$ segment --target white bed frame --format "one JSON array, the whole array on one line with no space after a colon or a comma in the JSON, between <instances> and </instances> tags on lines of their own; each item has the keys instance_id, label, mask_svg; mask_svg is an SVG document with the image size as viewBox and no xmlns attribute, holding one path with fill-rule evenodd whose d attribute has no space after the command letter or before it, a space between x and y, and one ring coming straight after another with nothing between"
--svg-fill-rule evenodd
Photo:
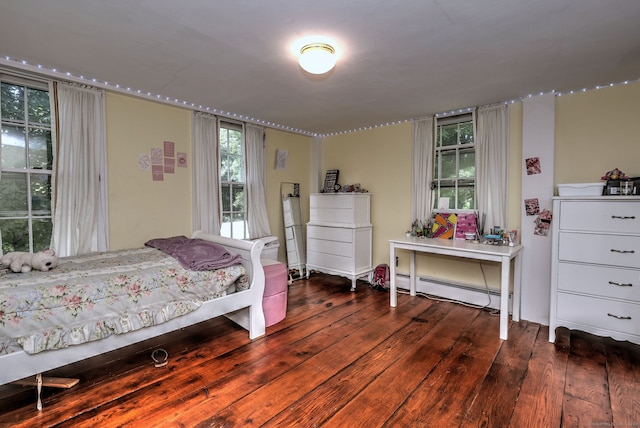
<instances>
[{"instance_id":1,"label":"white bed frame","mask_svg":"<svg viewBox=\"0 0 640 428\"><path fill-rule=\"evenodd\" d=\"M139 342L213 318L224 315L249 331L249 339L255 339L265 334L265 320L262 306L265 278L260 258L264 244L261 240L248 241L226 238L207 234L197 231L191 237L217 243L241 255L250 280L250 288L213 300L205 302L200 308L193 312L161 324L87 343L58 350L46 351L31 355L21 351L0 356L0 385L8 383L41 373Z\"/></svg>"}]
</instances>

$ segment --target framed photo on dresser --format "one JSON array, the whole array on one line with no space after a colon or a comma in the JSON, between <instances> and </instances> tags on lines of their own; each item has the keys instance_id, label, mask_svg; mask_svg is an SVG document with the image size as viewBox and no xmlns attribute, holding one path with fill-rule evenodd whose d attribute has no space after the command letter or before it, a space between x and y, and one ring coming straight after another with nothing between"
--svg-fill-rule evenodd
<instances>
[{"instance_id":1,"label":"framed photo on dresser","mask_svg":"<svg viewBox=\"0 0 640 428\"><path fill-rule=\"evenodd\" d=\"M323 193L331 193L335 192L335 187L338 182L338 180L339 170L335 169L337 170L327 170L326 172L324 185L323 189Z\"/></svg>"}]
</instances>

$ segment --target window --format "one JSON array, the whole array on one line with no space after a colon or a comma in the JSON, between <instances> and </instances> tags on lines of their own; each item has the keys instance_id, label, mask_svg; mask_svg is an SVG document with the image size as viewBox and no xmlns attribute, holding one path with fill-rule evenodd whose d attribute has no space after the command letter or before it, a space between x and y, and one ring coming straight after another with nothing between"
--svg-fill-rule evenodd
<instances>
[{"instance_id":1,"label":"window","mask_svg":"<svg viewBox=\"0 0 640 428\"><path fill-rule=\"evenodd\" d=\"M51 201L54 147L51 128L52 116L48 83L27 80L6 75L0 75L0 210L0 229L3 252L19 251L36 252L48 248L51 242L52 224L52 216Z\"/></svg>"},{"instance_id":2,"label":"window","mask_svg":"<svg viewBox=\"0 0 640 428\"><path fill-rule=\"evenodd\" d=\"M220 122L219 129L220 175L222 207L222 217L221 236L239 239L248 239L248 231L245 205L245 174L243 129L241 125L227 122Z\"/></svg>"},{"instance_id":3,"label":"window","mask_svg":"<svg viewBox=\"0 0 640 428\"><path fill-rule=\"evenodd\" d=\"M448 209L463 210L472 210L476 208L475 187L476 170L475 165L474 123L472 113L463 115L438 119L436 125L436 132L434 164L434 178L432 187L434 192L434 210L442 207L443 198L448 198Z\"/></svg>"}]
</instances>

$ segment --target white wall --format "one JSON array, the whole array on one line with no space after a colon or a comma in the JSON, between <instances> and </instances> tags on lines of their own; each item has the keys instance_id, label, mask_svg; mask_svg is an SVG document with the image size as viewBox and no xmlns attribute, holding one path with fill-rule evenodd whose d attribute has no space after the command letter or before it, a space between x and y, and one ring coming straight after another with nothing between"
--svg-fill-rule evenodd
<instances>
[{"instance_id":1,"label":"white wall","mask_svg":"<svg viewBox=\"0 0 640 428\"><path fill-rule=\"evenodd\" d=\"M544 236L534 234L536 216L528 215L524 207L524 199L538 198L540 211L552 208L551 199L554 193L554 182L555 116L555 95L550 93L527 98L523 101L522 152L522 191L521 242L523 246L522 263L522 305L521 318L546 325L549 323L551 248L552 235ZM525 163L526 159L535 157L540 159L540 173L528 175Z\"/></svg>"}]
</instances>

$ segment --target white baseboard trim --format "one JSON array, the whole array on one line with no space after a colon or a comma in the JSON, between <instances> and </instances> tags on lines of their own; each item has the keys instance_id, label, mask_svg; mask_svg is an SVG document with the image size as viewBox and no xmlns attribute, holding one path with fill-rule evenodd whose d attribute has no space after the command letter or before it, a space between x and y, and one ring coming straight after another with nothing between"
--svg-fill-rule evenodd
<instances>
[{"instance_id":1,"label":"white baseboard trim","mask_svg":"<svg viewBox=\"0 0 640 428\"><path fill-rule=\"evenodd\" d=\"M492 309L499 310L500 306L500 294L498 290L491 290L481 289L477 287L463 284L450 283L432 278L417 277L416 280L416 289L417 293L422 293L439 298L451 300L481 307L487 307ZM396 284L399 289L409 292L409 276L405 274L396 274ZM512 310L512 296L510 292L508 305L510 314Z\"/></svg>"}]
</instances>

